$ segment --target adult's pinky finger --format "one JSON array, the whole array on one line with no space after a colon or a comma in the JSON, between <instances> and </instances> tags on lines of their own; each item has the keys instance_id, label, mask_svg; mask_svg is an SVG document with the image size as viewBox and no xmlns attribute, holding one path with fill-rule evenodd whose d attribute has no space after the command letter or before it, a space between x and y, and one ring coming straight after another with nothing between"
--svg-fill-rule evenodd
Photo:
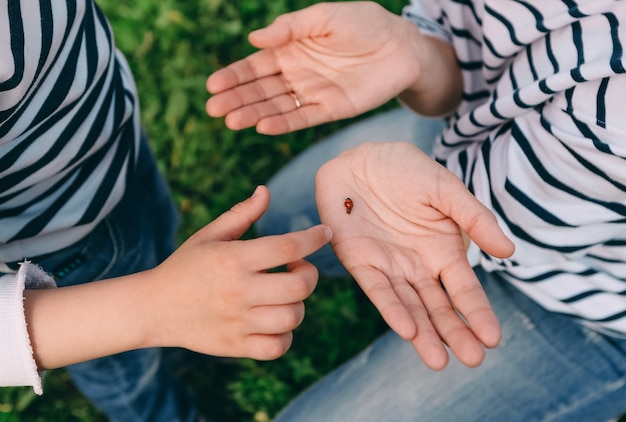
<instances>
[{"instance_id":1,"label":"adult's pinky finger","mask_svg":"<svg viewBox=\"0 0 626 422\"><path fill-rule=\"evenodd\" d=\"M224 68L218 70L208 77L206 83L207 91L212 94L216 94L259 79L273 75L279 74L281 70L278 66L274 53L269 50L262 50L256 52L245 58L234 62Z\"/></svg>"},{"instance_id":2,"label":"adult's pinky finger","mask_svg":"<svg viewBox=\"0 0 626 422\"><path fill-rule=\"evenodd\" d=\"M284 119L286 114L293 112L297 109L294 99L290 94L281 94L263 101L250 104L234 110L228 113L225 121L227 126L234 130L238 130L255 126L262 121L269 118Z\"/></svg>"},{"instance_id":3,"label":"adult's pinky finger","mask_svg":"<svg viewBox=\"0 0 626 422\"><path fill-rule=\"evenodd\" d=\"M260 120L256 127L258 133L269 135L278 135L295 131L315 126L335 120L324 111L323 108L316 104L308 104L305 99L298 97L298 101L301 107L296 107L290 112L280 115L269 116ZM292 96L291 102L295 105L296 103Z\"/></svg>"}]
</instances>

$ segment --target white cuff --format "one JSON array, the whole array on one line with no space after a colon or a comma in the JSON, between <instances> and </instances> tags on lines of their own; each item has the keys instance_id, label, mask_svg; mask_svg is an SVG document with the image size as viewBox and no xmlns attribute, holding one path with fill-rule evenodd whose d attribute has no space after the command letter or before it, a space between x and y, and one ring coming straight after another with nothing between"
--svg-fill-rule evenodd
<instances>
[{"instance_id":1,"label":"white cuff","mask_svg":"<svg viewBox=\"0 0 626 422\"><path fill-rule=\"evenodd\" d=\"M0 276L0 339L2 339L2 346L0 346L0 386L32 386L36 394L42 395L42 375L37 370L27 329L24 308L24 289L39 289L56 287L53 279L37 266L29 262L23 262L16 274L8 274Z\"/></svg>"}]
</instances>

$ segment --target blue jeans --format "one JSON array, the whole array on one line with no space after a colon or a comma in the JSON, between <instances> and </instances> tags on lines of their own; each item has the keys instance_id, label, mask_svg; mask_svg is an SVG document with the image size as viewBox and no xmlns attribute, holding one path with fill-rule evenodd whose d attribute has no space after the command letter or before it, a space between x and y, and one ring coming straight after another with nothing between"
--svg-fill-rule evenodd
<instances>
[{"instance_id":1,"label":"blue jeans","mask_svg":"<svg viewBox=\"0 0 626 422\"><path fill-rule=\"evenodd\" d=\"M58 286L66 286L119 276L152 268L164 260L173 251L178 217L167 188L157 168L147 142L143 139L135 173L124 197L116 207L92 232L88 237L69 247L49 255L31 259L56 277ZM167 371L161 362L161 349L141 349L73 365L67 368L78 388L101 410L113 421L189 421L197 419L195 402L189 390Z\"/></svg>"},{"instance_id":2,"label":"blue jeans","mask_svg":"<svg viewBox=\"0 0 626 422\"><path fill-rule=\"evenodd\" d=\"M562 421L608 421L626 411L626 340L608 337L588 329L571 319L546 311L495 274L477 268L476 272L490 299L502 326L503 338L500 347L488 351L484 363L477 368L467 368L452 357L447 369L437 372L426 368L410 343L389 332L371 344L368 348L301 394L277 416L276 421L312 422L325 421L393 422L416 421L438 422L461 421L499 422ZM429 152L432 144L432 136L440 127L438 123L414 116L406 111L399 110L386 113L347 129L317 144L280 172L268 184L272 194L272 208L259 224L260 235L302 228L319 221L315 208L312 179L319 166L342 150L365 141L409 140ZM321 276L345 274L330 248L310 258L318 266Z\"/></svg>"}]
</instances>

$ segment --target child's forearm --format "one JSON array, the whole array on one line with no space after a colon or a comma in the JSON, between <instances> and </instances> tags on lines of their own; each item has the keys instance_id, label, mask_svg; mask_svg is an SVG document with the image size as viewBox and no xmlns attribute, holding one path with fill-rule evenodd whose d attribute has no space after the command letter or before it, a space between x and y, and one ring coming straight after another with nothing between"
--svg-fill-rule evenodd
<instances>
[{"instance_id":1,"label":"child's forearm","mask_svg":"<svg viewBox=\"0 0 626 422\"><path fill-rule=\"evenodd\" d=\"M130 276L76 286L53 289L25 291L25 308L27 325L36 363L40 370L56 368L120 352L148 346L145 327L149 326L150 313L143 310L145 298L141 297L140 292L144 290L145 279L148 273L140 273Z\"/></svg>"}]
</instances>

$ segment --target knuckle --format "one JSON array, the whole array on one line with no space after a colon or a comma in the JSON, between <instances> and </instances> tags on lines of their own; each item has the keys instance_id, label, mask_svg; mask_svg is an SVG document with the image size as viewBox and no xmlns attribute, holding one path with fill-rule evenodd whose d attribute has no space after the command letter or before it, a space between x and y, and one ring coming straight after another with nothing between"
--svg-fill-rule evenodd
<instances>
[{"instance_id":1,"label":"knuckle","mask_svg":"<svg viewBox=\"0 0 626 422\"><path fill-rule=\"evenodd\" d=\"M302 323L304 316L304 305L301 301L299 303L292 305L288 311L284 314L282 318L282 322L284 325L284 331L290 331L298 327Z\"/></svg>"},{"instance_id":2,"label":"knuckle","mask_svg":"<svg viewBox=\"0 0 626 422\"><path fill-rule=\"evenodd\" d=\"M305 278L301 278L296 280L289 284L289 288L293 297L299 300L302 300L306 298L311 294L313 290L313 286Z\"/></svg>"},{"instance_id":3,"label":"knuckle","mask_svg":"<svg viewBox=\"0 0 626 422\"><path fill-rule=\"evenodd\" d=\"M267 342L263 350L258 359L263 360L274 360L279 358L285 354L288 350L291 344L292 338L291 333L275 336L271 337Z\"/></svg>"},{"instance_id":4,"label":"knuckle","mask_svg":"<svg viewBox=\"0 0 626 422\"><path fill-rule=\"evenodd\" d=\"M298 245L296 241L291 237L284 236L281 239L278 246L278 250L281 255L282 256L290 260L295 259L298 254Z\"/></svg>"},{"instance_id":5,"label":"knuckle","mask_svg":"<svg viewBox=\"0 0 626 422\"><path fill-rule=\"evenodd\" d=\"M247 212L247 207L245 203L244 204L245 201L237 203L231 207L229 211L245 221L247 224L251 224L255 221L250 218L250 217Z\"/></svg>"},{"instance_id":6,"label":"knuckle","mask_svg":"<svg viewBox=\"0 0 626 422\"><path fill-rule=\"evenodd\" d=\"M235 274L240 273L242 268L242 261L239 253L237 248L232 243L224 248L223 252L220 257L219 265L222 269L224 273L228 273Z\"/></svg>"},{"instance_id":7,"label":"knuckle","mask_svg":"<svg viewBox=\"0 0 626 422\"><path fill-rule=\"evenodd\" d=\"M293 313L290 312L284 316L280 324L280 325L282 329L281 331L289 331L294 329L299 325L300 321L298 317Z\"/></svg>"},{"instance_id":8,"label":"knuckle","mask_svg":"<svg viewBox=\"0 0 626 422\"><path fill-rule=\"evenodd\" d=\"M429 308L427 312L429 318L435 326L443 325L450 321L455 321L453 317L455 314L449 306L445 305L440 305L433 307Z\"/></svg>"}]
</instances>

